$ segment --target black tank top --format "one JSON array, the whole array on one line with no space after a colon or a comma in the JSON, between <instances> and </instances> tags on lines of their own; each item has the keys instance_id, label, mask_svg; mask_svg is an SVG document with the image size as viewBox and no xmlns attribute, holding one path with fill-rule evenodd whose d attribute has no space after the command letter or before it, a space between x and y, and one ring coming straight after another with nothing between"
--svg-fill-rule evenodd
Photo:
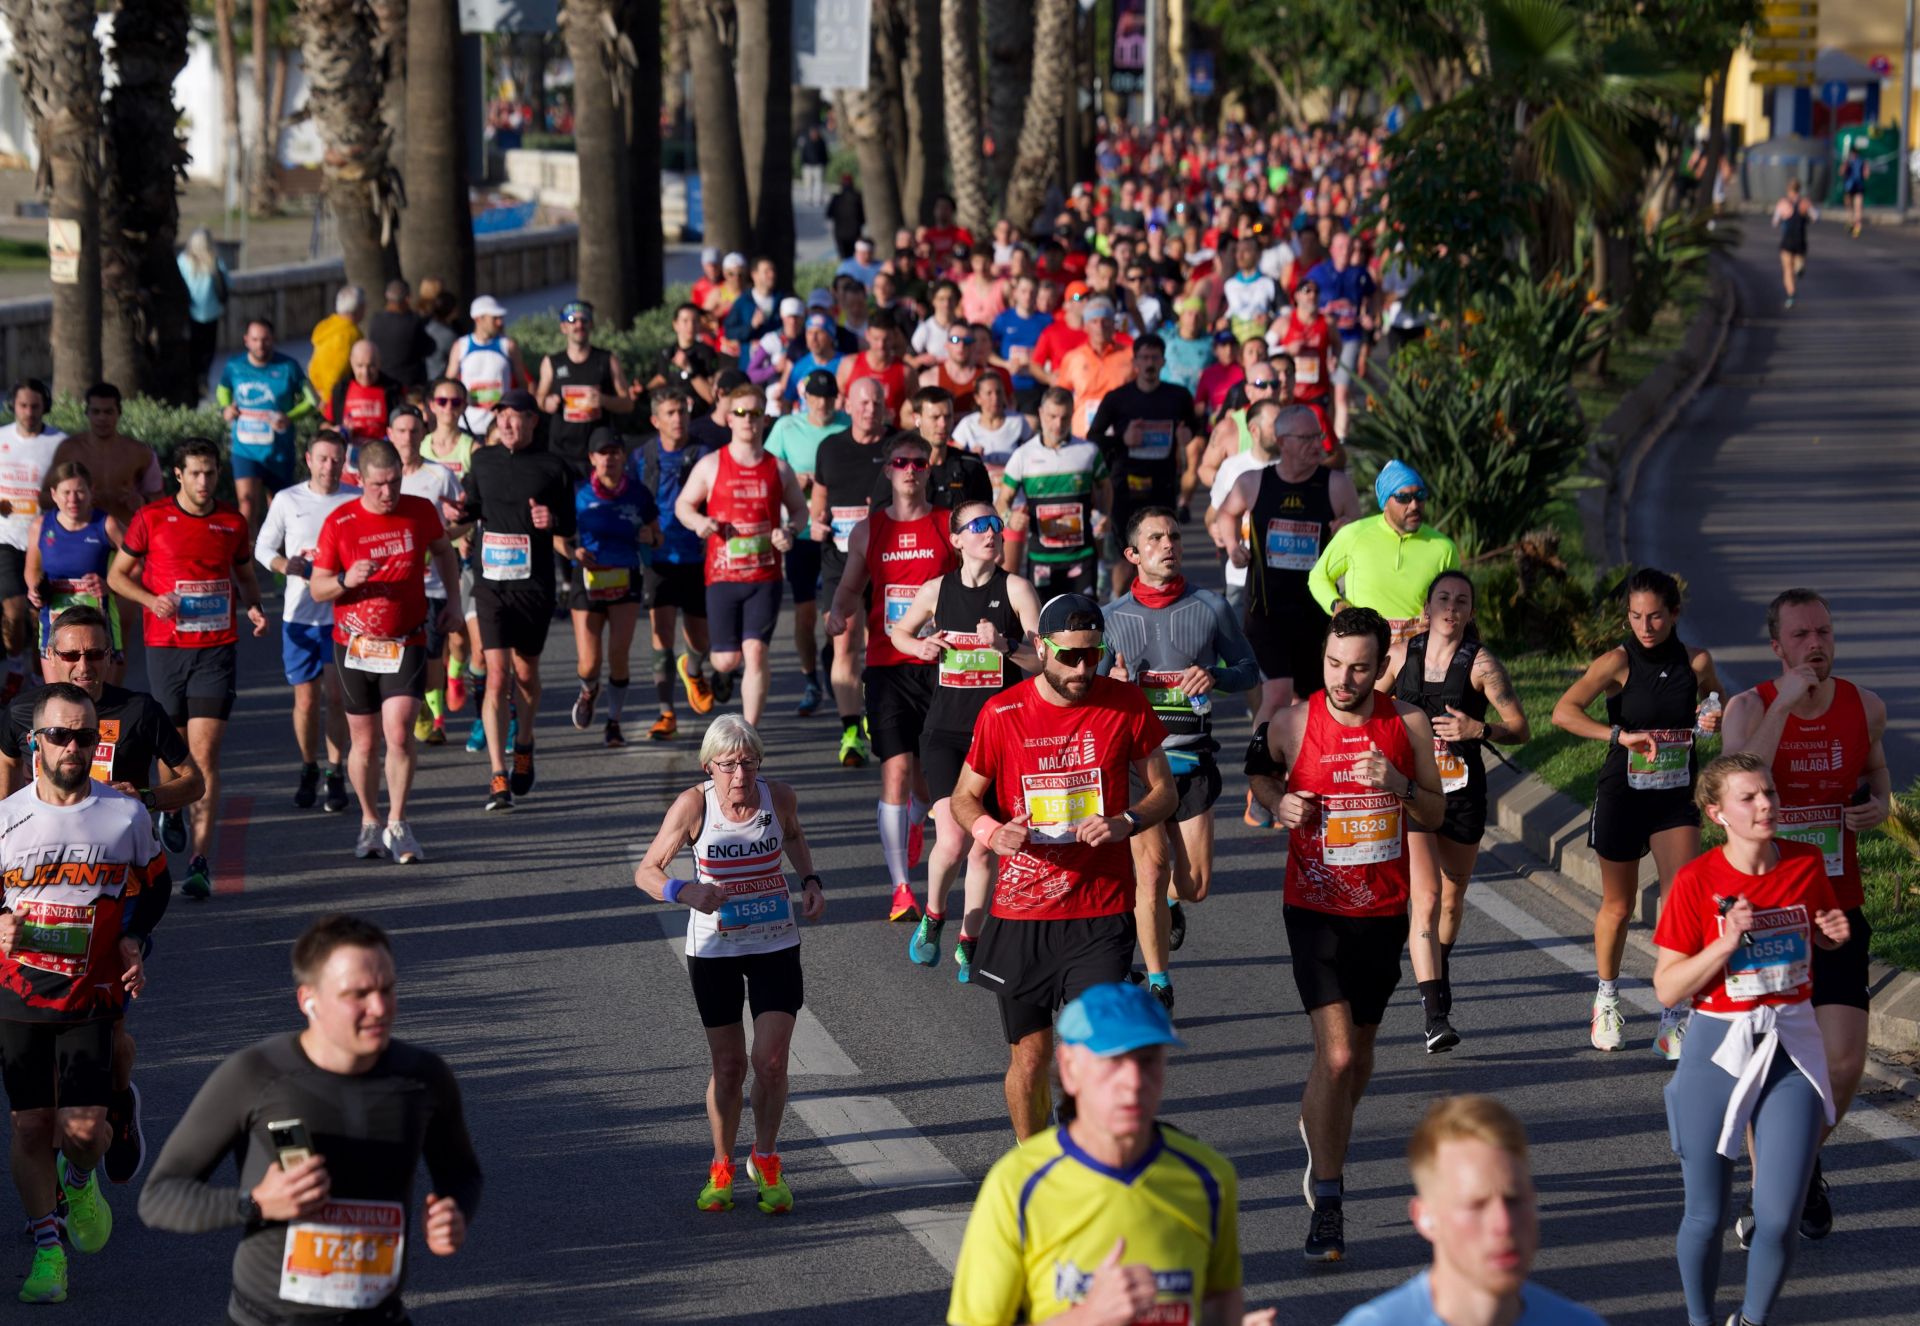
<instances>
[{"instance_id":1,"label":"black tank top","mask_svg":"<svg viewBox=\"0 0 1920 1326\"><path fill-rule=\"evenodd\" d=\"M592 347L585 362L575 363L564 350L545 356L553 376L552 391L562 397L562 408L548 417L548 448L566 462L576 479L584 478L590 469L587 450L589 438L596 427L613 426L600 400L613 392L611 351Z\"/></svg>"},{"instance_id":2,"label":"black tank top","mask_svg":"<svg viewBox=\"0 0 1920 1326\"><path fill-rule=\"evenodd\" d=\"M928 728L944 732L971 732L987 700L1009 686L1024 681L1024 671L999 657L999 680L992 680L992 651L948 649L937 667L937 683L928 714ZM1025 632L1008 592L1008 573L998 568L978 587L965 586L958 568L942 576L933 621L937 630L971 636L982 619L990 623L1011 644L1017 647Z\"/></svg>"},{"instance_id":3,"label":"black tank top","mask_svg":"<svg viewBox=\"0 0 1920 1326\"><path fill-rule=\"evenodd\" d=\"M1781 248L1791 252L1804 252L1808 244L1809 217L1803 208L1797 207L1781 224Z\"/></svg>"},{"instance_id":4,"label":"black tank top","mask_svg":"<svg viewBox=\"0 0 1920 1326\"><path fill-rule=\"evenodd\" d=\"M1621 692L1607 699L1608 721L1626 731L1691 731L1696 722L1698 689L1689 650L1675 633L1659 645L1647 650L1631 635L1622 643L1628 658L1628 678ZM1628 752L1617 746L1609 751L1603 774L1625 775ZM1689 768L1693 768L1693 756L1689 754Z\"/></svg>"},{"instance_id":5,"label":"black tank top","mask_svg":"<svg viewBox=\"0 0 1920 1326\"><path fill-rule=\"evenodd\" d=\"M1330 471L1320 466L1307 480L1293 484L1283 479L1277 466L1264 467L1250 514L1248 599L1250 611L1271 615L1316 605L1307 586L1308 574L1329 540L1333 510L1329 493Z\"/></svg>"},{"instance_id":6,"label":"black tank top","mask_svg":"<svg viewBox=\"0 0 1920 1326\"><path fill-rule=\"evenodd\" d=\"M1408 639L1405 658L1395 683L1394 698L1417 706L1432 719L1446 714L1450 706L1477 721L1484 721L1488 706L1487 698L1471 684L1471 669L1481 647L1479 640L1468 636L1456 650L1441 681L1429 682L1426 676L1427 633L1423 632ZM1484 778L1482 742L1477 740L1444 743L1451 753L1465 764L1471 789L1482 787Z\"/></svg>"}]
</instances>

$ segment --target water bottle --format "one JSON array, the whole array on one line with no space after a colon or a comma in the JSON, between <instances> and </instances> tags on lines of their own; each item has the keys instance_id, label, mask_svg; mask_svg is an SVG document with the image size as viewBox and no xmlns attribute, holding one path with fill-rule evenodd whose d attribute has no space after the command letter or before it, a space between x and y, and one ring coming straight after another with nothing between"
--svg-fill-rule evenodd
<instances>
[{"instance_id":1,"label":"water bottle","mask_svg":"<svg viewBox=\"0 0 1920 1326\"><path fill-rule=\"evenodd\" d=\"M1718 714L1722 712L1723 708L1718 692L1714 690L1698 708L1696 726L1694 731L1696 740L1704 739L1708 734L1698 721L1709 714Z\"/></svg>"},{"instance_id":2,"label":"water bottle","mask_svg":"<svg viewBox=\"0 0 1920 1326\"><path fill-rule=\"evenodd\" d=\"M1187 696L1191 708L1194 713L1204 719L1210 716L1212 707L1211 698L1211 692L1202 694Z\"/></svg>"}]
</instances>

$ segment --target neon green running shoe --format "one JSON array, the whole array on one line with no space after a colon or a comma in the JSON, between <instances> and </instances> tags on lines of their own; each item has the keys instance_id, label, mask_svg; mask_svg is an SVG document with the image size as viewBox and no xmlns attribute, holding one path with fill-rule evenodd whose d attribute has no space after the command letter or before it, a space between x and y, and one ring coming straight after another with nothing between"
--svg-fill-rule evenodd
<instances>
[{"instance_id":1,"label":"neon green running shoe","mask_svg":"<svg viewBox=\"0 0 1920 1326\"><path fill-rule=\"evenodd\" d=\"M839 760L842 765L848 767L862 767L870 761L871 753L866 737L860 725L843 728L839 751Z\"/></svg>"},{"instance_id":2,"label":"neon green running shoe","mask_svg":"<svg viewBox=\"0 0 1920 1326\"><path fill-rule=\"evenodd\" d=\"M909 956L914 963L931 968L939 964L941 934L944 924L944 918L923 914L910 941Z\"/></svg>"},{"instance_id":3,"label":"neon green running shoe","mask_svg":"<svg viewBox=\"0 0 1920 1326\"><path fill-rule=\"evenodd\" d=\"M955 943L954 958L957 968L957 982L971 984L971 976L976 940L971 938L962 938Z\"/></svg>"},{"instance_id":4,"label":"neon green running shoe","mask_svg":"<svg viewBox=\"0 0 1920 1326\"><path fill-rule=\"evenodd\" d=\"M19 1292L20 1301L31 1304L64 1302L67 1298L68 1284L67 1258L64 1249L57 1245L36 1248L32 1265Z\"/></svg>"},{"instance_id":5,"label":"neon green running shoe","mask_svg":"<svg viewBox=\"0 0 1920 1326\"><path fill-rule=\"evenodd\" d=\"M793 1197L783 1178L781 1159L778 1154L762 1155L751 1152L747 1164L749 1174L758 1189L758 1209L765 1214L780 1215L791 1212Z\"/></svg>"},{"instance_id":6,"label":"neon green running shoe","mask_svg":"<svg viewBox=\"0 0 1920 1326\"><path fill-rule=\"evenodd\" d=\"M97 1168L89 1173L86 1184L75 1188L70 1181L69 1167L64 1155L60 1157L61 1185L68 1201L67 1239L77 1251L89 1254L96 1253L106 1245L111 1235L113 1224L112 1210L99 1192L99 1174Z\"/></svg>"},{"instance_id":7,"label":"neon green running shoe","mask_svg":"<svg viewBox=\"0 0 1920 1326\"><path fill-rule=\"evenodd\" d=\"M711 1163L708 1182L697 1199L697 1209L712 1212L732 1210L733 1204L734 1168L730 1160L716 1160Z\"/></svg>"}]
</instances>

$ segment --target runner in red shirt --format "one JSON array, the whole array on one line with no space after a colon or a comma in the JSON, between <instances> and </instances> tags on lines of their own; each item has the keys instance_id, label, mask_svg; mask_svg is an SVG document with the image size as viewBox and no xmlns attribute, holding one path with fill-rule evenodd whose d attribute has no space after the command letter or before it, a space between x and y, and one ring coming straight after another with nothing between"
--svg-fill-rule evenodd
<instances>
[{"instance_id":1,"label":"runner in red shirt","mask_svg":"<svg viewBox=\"0 0 1920 1326\"><path fill-rule=\"evenodd\" d=\"M1011 1053L1004 1089L1014 1130L1022 1141L1045 1128L1050 1108L1047 1067L1052 1055L1052 1023L1056 1011L1092 986L1126 979L1137 938L1132 914L1138 891L1128 838L1172 815L1178 797L1163 746L1166 731L1139 688L1095 673L1106 647L1104 616L1093 598L1064 593L1043 606L1038 622L1041 674L1003 692L984 708L951 799L954 821L1001 858L993 899L975 951L972 983L995 991ZM1130 777L1146 785L1146 794L1130 808Z\"/></svg>"},{"instance_id":2,"label":"runner in red shirt","mask_svg":"<svg viewBox=\"0 0 1920 1326\"><path fill-rule=\"evenodd\" d=\"M856 612L863 591L872 586L867 609L867 657L863 677L872 751L881 762L882 786L877 812L880 840L893 887L889 921L918 921L919 911L909 874L920 858L920 842L931 801L918 754L934 692L936 666L901 652L894 644L889 629L911 609L920 586L946 573L955 563L946 513L934 510L926 495L931 444L916 434L901 433L882 445L893 499L887 509L872 511L849 535L846 568L839 581L827 619L828 635L839 636Z\"/></svg>"},{"instance_id":3,"label":"runner in red shirt","mask_svg":"<svg viewBox=\"0 0 1920 1326\"><path fill-rule=\"evenodd\" d=\"M380 438L361 448L362 496L330 512L322 524L308 587L316 603L334 602L333 653L350 731L349 774L363 813L354 856L367 860L387 855L402 865L425 859L406 821L406 806L415 770L414 722L425 693L429 604L425 588L427 557L433 558L443 584L458 584L459 569L440 515L430 500L402 493L403 465L396 447ZM389 815L383 834L378 816L379 779L374 762L384 736ZM442 627L450 631L459 623L458 606L446 601L441 607Z\"/></svg>"},{"instance_id":4,"label":"runner in red shirt","mask_svg":"<svg viewBox=\"0 0 1920 1326\"><path fill-rule=\"evenodd\" d=\"M191 438L175 450L173 464L179 492L158 500L137 511L108 575L112 593L143 608L150 690L177 727L186 732L190 750L205 775L206 791L192 810L192 858L181 890L188 898L203 899L211 894L210 866L220 794L219 755L236 694L236 597L243 605L256 637L268 630L253 567L251 531L240 511L215 499L221 457L212 442Z\"/></svg>"},{"instance_id":5,"label":"runner in red shirt","mask_svg":"<svg viewBox=\"0 0 1920 1326\"><path fill-rule=\"evenodd\" d=\"M870 376L880 382L885 392L887 415L890 420L898 420L908 398L910 381L908 365L894 353L896 347L894 314L884 309L876 309L870 316L866 330L867 350L859 354L844 356L839 363L837 374L842 397L847 398L852 384Z\"/></svg>"},{"instance_id":6,"label":"runner in red shirt","mask_svg":"<svg viewBox=\"0 0 1920 1326\"><path fill-rule=\"evenodd\" d=\"M367 441L385 437L391 412L405 402L404 390L397 381L383 372L378 348L371 340L360 340L351 347L348 371L336 384L325 412L326 418L346 435L350 442L348 466L343 481L348 486L358 486L357 472L353 458L355 447Z\"/></svg>"},{"instance_id":7,"label":"runner in red shirt","mask_svg":"<svg viewBox=\"0 0 1920 1326\"><path fill-rule=\"evenodd\" d=\"M1328 626L1323 657L1324 693L1281 711L1257 732L1246 763L1254 795L1290 833L1284 891L1284 917L1296 986L1313 1025L1314 1051L1302 1099L1301 1131L1309 1152L1304 1186L1314 1217L1303 1252L1309 1261L1337 1261L1344 1257L1342 1173L1357 1104L1370 1076L1378 1027L1401 974L1400 955L1408 937L1409 871L1406 843L1408 817L1424 829L1437 829L1445 815L1445 797L1434 757L1432 727L1422 710L1373 690L1387 661L1390 635L1386 621L1371 609L1347 608L1336 614Z\"/></svg>"},{"instance_id":8,"label":"runner in red shirt","mask_svg":"<svg viewBox=\"0 0 1920 1326\"><path fill-rule=\"evenodd\" d=\"M949 195L936 195L933 206L934 224L923 228L918 238L929 246L934 271L944 272L952 261L955 249L964 246L971 250L974 246L974 237L968 229L955 224L956 203Z\"/></svg>"},{"instance_id":9,"label":"runner in red shirt","mask_svg":"<svg viewBox=\"0 0 1920 1326\"><path fill-rule=\"evenodd\" d=\"M1084 328L1082 315L1090 290L1084 281L1073 281L1066 287L1063 305L1053 323L1041 332L1031 351L1029 371L1036 380L1047 385L1054 385L1055 377L1067 355L1086 343L1088 335Z\"/></svg>"},{"instance_id":10,"label":"runner in red shirt","mask_svg":"<svg viewBox=\"0 0 1920 1326\"><path fill-rule=\"evenodd\" d=\"M1726 752L1745 751L1771 763L1780 801L1778 836L1820 847L1825 874L1850 922L1850 938L1837 949L1816 948L1812 956L1812 1003L1823 1040L1836 1117L1844 1119L1865 1069L1869 1009L1868 926L1857 855L1857 837L1887 819L1891 804L1891 780L1883 744L1888 712L1881 697L1832 674L1835 646L1832 620L1825 600L1814 590L1800 588L1785 590L1769 605L1767 625L1773 651L1784 669L1779 677L1731 699L1722 720ZM1831 1230L1833 1212L1817 1158L1799 1226L1804 1237L1819 1239Z\"/></svg>"},{"instance_id":11,"label":"runner in red shirt","mask_svg":"<svg viewBox=\"0 0 1920 1326\"><path fill-rule=\"evenodd\" d=\"M1294 401L1323 409L1331 399L1330 347L1333 335L1330 323L1318 310L1318 289L1314 282L1302 279L1295 291L1293 306L1269 328L1265 339L1274 350L1292 357L1295 366Z\"/></svg>"}]
</instances>

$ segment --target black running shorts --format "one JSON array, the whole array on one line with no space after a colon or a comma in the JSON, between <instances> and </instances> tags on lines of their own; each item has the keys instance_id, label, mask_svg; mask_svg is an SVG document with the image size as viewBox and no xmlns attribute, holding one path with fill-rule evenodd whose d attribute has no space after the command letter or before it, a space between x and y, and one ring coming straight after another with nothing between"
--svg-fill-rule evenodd
<instances>
[{"instance_id":1,"label":"black running shorts","mask_svg":"<svg viewBox=\"0 0 1920 1326\"><path fill-rule=\"evenodd\" d=\"M81 1023L25 1022L0 1021L0 1075L11 1109L16 1112L64 1107L104 1107L110 1103L113 1018Z\"/></svg>"},{"instance_id":2,"label":"black running shorts","mask_svg":"<svg viewBox=\"0 0 1920 1326\"><path fill-rule=\"evenodd\" d=\"M919 754L937 677L935 664L906 663L866 668L863 673L870 740L873 753L881 761L903 754Z\"/></svg>"},{"instance_id":3,"label":"black running shorts","mask_svg":"<svg viewBox=\"0 0 1920 1326\"><path fill-rule=\"evenodd\" d=\"M1008 1044L1015 1044L1034 1032L1050 1030L1056 1012L1087 989L1127 979L1136 942L1135 919L1130 911L1119 915L1087 919L1049 920L1015 920L988 915L975 952L972 984L993 991L999 998L1003 1028Z\"/></svg>"},{"instance_id":4,"label":"black running shorts","mask_svg":"<svg viewBox=\"0 0 1920 1326\"><path fill-rule=\"evenodd\" d=\"M1288 905L1282 908L1295 983L1306 1011L1342 1002L1349 1005L1353 1022L1360 1026L1378 1026L1401 977L1400 955L1407 941L1410 920L1405 914L1382 917L1347 916Z\"/></svg>"},{"instance_id":5,"label":"black running shorts","mask_svg":"<svg viewBox=\"0 0 1920 1326\"><path fill-rule=\"evenodd\" d=\"M1870 1007L1870 976L1868 947L1873 929L1860 908L1847 908L1846 913L1850 923L1850 937L1839 949L1829 950L1814 945L1812 960L1812 1002L1814 1006L1833 1005L1852 1007L1865 1011Z\"/></svg>"},{"instance_id":6,"label":"black running shorts","mask_svg":"<svg viewBox=\"0 0 1920 1326\"><path fill-rule=\"evenodd\" d=\"M743 1003L756 1019L767 1012L796 1015L803 1005L804 987L798 943L786 948L767 953L732 956L705 957L689 956L687 963L696 1006L705 1028L740 1026Z\"/></svg>"}]
</instances>

